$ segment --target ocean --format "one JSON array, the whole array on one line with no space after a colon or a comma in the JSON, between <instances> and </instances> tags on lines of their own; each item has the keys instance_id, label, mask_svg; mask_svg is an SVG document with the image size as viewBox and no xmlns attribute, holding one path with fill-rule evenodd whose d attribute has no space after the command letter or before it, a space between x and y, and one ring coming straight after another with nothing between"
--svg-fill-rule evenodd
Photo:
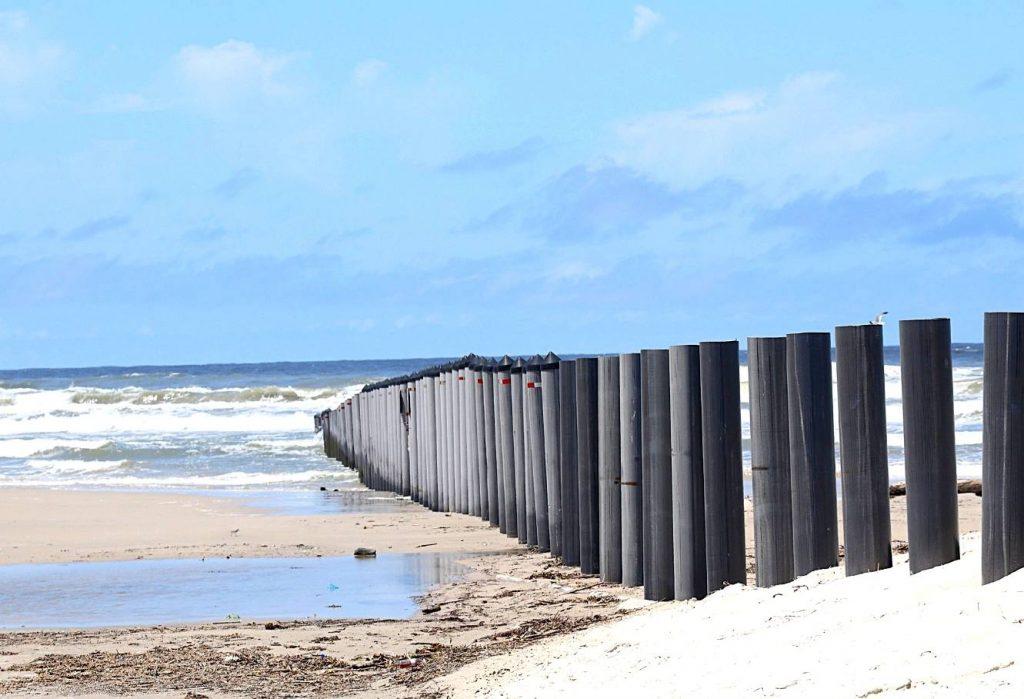
<instances>
[{"instance_id":1,"label":"ocean","mask_svg":"<svg viewBox=\"0 0 1024 699\"><path fill-rule=\"evenodd\" d=\"M445 359L384 360L12 370L0 371L0 487L215 490L223 493L357 488L352 473L323 455L321 438L313 432L313 414L343 401L367 382L416 371ZM982 398L982 345L961 343L952 348L958 471L961 478L981 476ZM901 390L898 347L885 348L885 363L890 479L897 482L904 479ZM741 369L741 385L745 467L749 468L749 420L745 362Z\"/></svg>"}]
</instances>

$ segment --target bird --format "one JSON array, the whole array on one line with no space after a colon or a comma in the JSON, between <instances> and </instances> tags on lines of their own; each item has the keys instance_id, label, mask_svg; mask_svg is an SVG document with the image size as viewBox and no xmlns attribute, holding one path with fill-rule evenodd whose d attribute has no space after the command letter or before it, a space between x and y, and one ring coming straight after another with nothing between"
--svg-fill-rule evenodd
<instances>
[{"instance_id":1,"label":"bird","mask_svg":"<svg viewBox=\"0 0 1024 699\"><path fill-rule=\"evenodd\" d=\"M876 316L871 322L872 325L884 325L885 317L888 313L888 311L883 311Z\"/></svg>"}]
</instances>

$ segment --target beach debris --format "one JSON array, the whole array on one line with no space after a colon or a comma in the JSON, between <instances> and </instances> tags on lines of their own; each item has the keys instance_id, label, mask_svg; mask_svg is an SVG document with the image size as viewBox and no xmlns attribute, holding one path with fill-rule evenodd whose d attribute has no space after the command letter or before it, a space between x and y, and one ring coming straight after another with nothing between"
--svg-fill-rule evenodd
<instances>
[{"instance_id":1,"label":"beach debris","mask_svg":"<svg viewBox=\"0 0 1024 699\"><path fill-rule=\"evenodd\" d=\"M276 621L270 621L265 624L264 628L268 630L277 630L285 628L282 624Z\"/></svg>"},{"instance_id":2,"label":"beach debris","mask_svg":"<svg viewBox=\"0 0 1024 699\"><path fill-rule=\"evenodd\" d=\"M354 552L354 556L357 558L369 558L376 557L376 550L371 548L365 547L357 547Z\"/></svg>"},{"instance_id":3,"label":"beach debris","mask_svg":"<svg viewBox=\"0 0 1024 699\"><path fill-rule=\"evenodd\" d=\"M328 489L324 486L320 486L319 490L321 491L325 491Z\"/></svg>"},{"instance_id":4,"label":"beach debris","mask_svg":"<svg viewBox=\"0 0 1024 699\"><path fill-rule=\"evenodd\" d=\"M423 614L431 614L440 611L441 607L439 604L436 604L431 606L425 607L421 610Z\"/></svg>"},{"instance_id":5,"label":"beach debris","mask_svg":"<svg viewBox=\"0 0 1024 699\"><path fill-rule=\"evenodd\" d=\"M401 660L397 663L398 667L404 669L413 669L420 665L423 661L418 658L406 658Z\"/></svg>"}]
</instances>

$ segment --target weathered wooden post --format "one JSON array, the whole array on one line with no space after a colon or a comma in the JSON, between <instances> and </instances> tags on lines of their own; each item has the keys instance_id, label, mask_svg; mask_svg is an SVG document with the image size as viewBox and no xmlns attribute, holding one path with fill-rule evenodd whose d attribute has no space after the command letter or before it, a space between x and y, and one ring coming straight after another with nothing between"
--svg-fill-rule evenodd
<instances>
[{"instance_id":1,"label":"weathered wooden post","mask_svg":"<svg viewBox=\"0 0 1024 699\"><path fill-rule=\"evenodd\" d=\"M549 533L549 547L553 556L560 556L562 552L562 532L563 522L560 474L560 405L559 358L550 352L543 359L540 367L543 428L544 455Z\"/></svg>"},{"instance_id":2,"label":"weathered wooden post","mask_svg":"<svg viewBox=\"0 0 1024 699\"><path fill-rule=\"evenodd\" d=\"M600 576L603 581L618 583L622 581L622 556L621 491L620 480L621 458L620 449L619 356L603 356L598 358L598 441Z\"/></svg>"},{"instance_id":3,"label":"weathered wooden post","mask_svg":"<svg viewBox=\"0 0 1024 699\"><path fill-rule=\"evenodd\" d=\"M643 503L642 480L641 411L640 353L619 354L620 466L620 504L622 560L622 585L630 587L643 585Z\"/></svg>"},{"instance_id":4,"label":"weathered wooden post","mask_svg":"<svg viewBox=\"0 0 1024 699\"><path fill-rule=\"evenodd\" d=\"M902 320L899 324L907 493L909 560L911 574L959 559L957 487L950 322L948 318L923 320Z\"/></svg>"},{"instance_id":5,"label":"weathered wooden post","mask_svg":"<svg viewBox=\"0 0 1024 699\"><path fill-rule=\"evenodd\" d=\"M576 360L577 453L580 548L580 567L583 574L599 574L599 530L598 415L597 374L597 358L582 358Z\"/></svg>"},{"instance_id":6,"label":"weathered wooden post","mask_svg":"<svg viewBox=\"0 0 1024 699\"><path fill-rule=\"evenodd\" d=\"M641 350L641 415L644 543L644 597L651 600L669 600L674 598L674 572L672 518L671 416L669 393L668 350Z\"/></svg>"},{"instance_id":7,"label":"weathered wooden post","mask_svg":"<svg viewBox=\"0 0 1024 699\"><path fill-rule=\"evenodd\" d=\"M515 475L515 494L517 513L518 539L520 543L536 543L536 533L530 534L535 524L528 515L528 506L531 511L533 506L527 504L531 501L526 486L526 467L525 458L526 450L524 428L523 397L523 371L526 365L521 358L517 358L510 369L513 437L513 452Z\"/></svg>"},{"instance_id":8,"label":"weathered wooden post","mask_svg":"<svg viewBox=\"0 0 1024 699\"><path fill-rule=\"evenodd\" d=\"M559 457L562 515L562 543L561 550L563 565L580 566L580 543L577 454L576 367L575 361L560 360L559 365L559 421L560 443Z\"/></svg>"},{"instance_id":9,"label":"weathered wooden post","mask_svg":"<svg viewBox=\"0 0 1024 699\"><path fill-rule=\"evenodd\" d=\"M794 580L792 494L790 481L788 406L786 375L786 339L782 337L748 338L748 364L752 451L751 465L752 471L756 571L757 586L768 587Z\"/></svg>"},{"instance_id":10,"label":"weathered wooden post","mask_svg":"<svg viewBox=\"0 0 1024 699\"><path fill-rule=\"evenodd\" d=\"M794 572L799 577L816 570L838 565L838 533L830 334L825 331L787 334L786 354L788 410L793 526Z\"/></svg>"},{"instance_id":11,"label":"weathered wooden post","mask_svg":"<svg viewBox=\"0 0 1024 699\"><path fill-rule=\"evenodd\" d=\"M540 371L540 357L534 356L528 362L526 374L526 415L528 420L527 431L528 446L531 471L537 544L539 551L544 552L550 551L546 472L544 449L544 436L542 391Z\"/></svg>"},{"instance_id":12,"label":"weathered wooden post","mask_svg":"<svg viewBox=\"0 0 1024 699\"><path fill-rule=\"evenodd\" d=\"M707 583L701 413L699 349L697 345L680 345L669 348L669 374L671 437L673 568L674 594L676 600L706 597Z\"/></svg>"},{"instance_id":13,"label":"weathered wooden post","mask_svg":"<svg viewBox=\"0 0 1024 699\"><path fill-rule=\"evenodd\" d=\"M512 359L506 356L499 360L498 371L496 375L500 437L502 460L502 479L504 486L504 512L505 534L518 537L518 527L516 497L516 468L513 443L512 410L513 398L511 372Z\"/></svg>"},{"instance_id":14,"label":"weathered wooden post","mask_svg":"<svg viewBox=\"0 0 1024 699\"><path fill-rule=\"evenodd\" d=\"M982 549L982 583L986 584L1002 578L1024 567L1024 312L991 312L985 314L984 329L983 444Z\"/></svg>"},{"instance_id":15,"label":"weathered wooden post","mask_svg":"<svg viewBox=\"0 0 1024 699\"><path fill-rule=\"evenodd\" d=\"M700 342L699 353L701 391L702 443L704 467L705 519L708 591L713 592L733 583L745 583L746 575L740 406L738 341Z\"/></svg>"},{"instance_id":16,"label":"weathered wooden post","mask_svg":"<svg viewBox=\"0 0 1024 699\"><path fill-rule=\"evenodd\" d=\"M501 524L500 510L501 504L499 496L499 469L498 464L494 382L494 367L488 363L482 366L482 384L481 389L483 409L486 481L487 518L490 524L497 527Z\"/></svg>"},{"instance_id":17,"label":"weathered wooden post","mask_svg":"<svg viewBox=\"0 0 1024 699\"><path fill-rule=\"evenodd\" d=\"M837 382L846 574L850 576L891 567L889 492L885 405L882 326L878 325L838 326L835 331L837 368Z\"/></svg>"}]
</instances>

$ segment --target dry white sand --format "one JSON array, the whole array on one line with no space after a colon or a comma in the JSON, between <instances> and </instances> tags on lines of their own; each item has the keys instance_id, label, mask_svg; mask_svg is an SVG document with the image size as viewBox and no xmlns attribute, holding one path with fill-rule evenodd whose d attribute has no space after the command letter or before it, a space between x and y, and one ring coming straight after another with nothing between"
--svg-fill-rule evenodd
<instances>
[{"instance_id":1,"label":"dry white sand","mask_svg":"<svg viewBox=\"0 0 1024 699\"><path fill-rule=\"evenodd\" d=\"M624 618L468 665L437 682L442 695L520 697L570 696L615 697L685 696L702 697L744 696L861 697L894 693L899 696L1024 696L1024 571L989 586L980 586L980 536L971 533L962 538L963 558L958 562L910 576L904 555L891 570L844 579L839 568L814 573L791 584L765 589L735 585L699 603L661 603Z\"/></svg>"}]
</instances>

